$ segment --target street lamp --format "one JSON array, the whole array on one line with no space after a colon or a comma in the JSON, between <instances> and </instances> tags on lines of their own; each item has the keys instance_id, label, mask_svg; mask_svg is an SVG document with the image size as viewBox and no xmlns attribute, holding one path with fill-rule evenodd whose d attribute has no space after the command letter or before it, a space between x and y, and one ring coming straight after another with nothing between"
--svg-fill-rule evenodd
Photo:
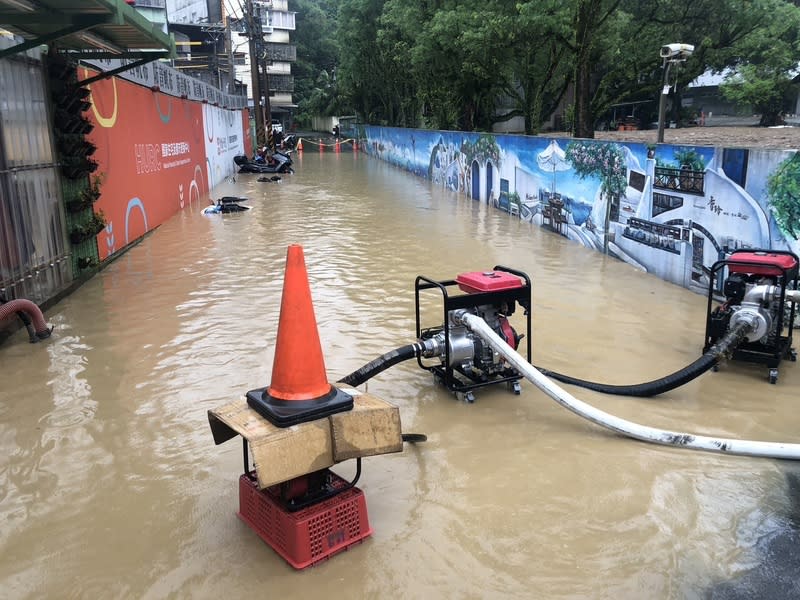
<instances>
[{"instance_id":1,"label":"street lamp","mask_svg":"<svg viewBox=\"0 0 800 600\"><path fill-rule=\"evenodd\" d=\"M658 134L657 139L657 143L663 143L664 139L664 126L666 107L666 98L669 93L671 87L669 84L669 74L672 64L685 61L694 52L694 46L689 44L677 43L673 43L661 47L660 52L660 56L663 60L664 77L659 106Z\"/></svg>"}]
</instances>

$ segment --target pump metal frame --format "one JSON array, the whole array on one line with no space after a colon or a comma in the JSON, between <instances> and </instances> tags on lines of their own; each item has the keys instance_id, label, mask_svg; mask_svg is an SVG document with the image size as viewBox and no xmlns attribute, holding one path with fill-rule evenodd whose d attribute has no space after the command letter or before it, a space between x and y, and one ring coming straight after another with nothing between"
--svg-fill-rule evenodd
<instances>
[{"instance_id":1,"label":"pump metal frame","mask_svg":"<svg viewBox=\"0 0 800 600\"><path fill-rule=\"evenodd\" d=\"M328 468L315 472L300 476L296 479L313 476L318 474L324 477L325 482L316 489L310 491L304 498L290 499L286 497L286 485L292 481L278 483L261 491L265 493L270 493L275 500L280 502L284 509L290 512L295 512L333 497L354 487L360 478L362 470L361 457L356 457L356 472L352 480L348 482ZM242 435L242 444L244 469L243 474L253 481L257 481L257 476L255 470L251 470L249 457L248 440ZM343 482L336 485L329 482Z\"/></svg>"},{"instance_id":2,"label":"pump metal frame","mask_svg":"<svg viewBox=\"0 0 800 600\"><path fill-rule=\"evenodd\" d=\"M775 329L776 335L773 343L746 342L737 347L731 356L733 360L763 364L769 368L769 383L777 383L779 363L786 357L793 362L797 359L796 351L792 348L795 311L795 304L791 303L788 322L788 335L782 335L785 326L784 317L786 302L786 290L798 289L798 269L800 269L800 260L797 255L789 251L763 249L742 249L735 251L727 258L718 261L713 264L709 273L710 280L708 294L704 354L719 338L712 319L712 305L718 279L725 275L722 270L732 265L747 268L757 267L774 269L775 273L765 275L776 279L775 285L781 286L780 303ZM760 253L791 256L795 259L795 268L789 269L767 262L761 264L750 261L736 260L736 253Z\"/></svg>"},{"instance_id":3,"label":"pump metal frame","mask_svg":"<svg viewBox=\"0 0 800 600\"><path fill-rule=\"evenodd\" d=\"M424 364L421 356L416 357L420 367L433 373L434 377L455 394L463 394L470 400L471 390L505 382L511 386L524 377L517 372L513 375L481 381L477 381L467 373L450 365L450 330L448 316L451 310L468 309L487 304L498 304L505 301L511 305L519 304L523 308L526 319L526 360L531 363L532 351L531 300L532 288L531 280L526 273L497 264L492 270L510 273L523 279L525 284L517 288L451 295L447 289L459 285L455 279L437 281L421 275L415 279L415 296L416 338L420 338L423 332L420 315L420 291L437 290L441 293L443 310L442 315L444 338L444 363L440 365L432 365ZM456 374L458 373L469 382L462 381ZM514 392L518 393L518 383Z\"/></svg>"}]
</instances>

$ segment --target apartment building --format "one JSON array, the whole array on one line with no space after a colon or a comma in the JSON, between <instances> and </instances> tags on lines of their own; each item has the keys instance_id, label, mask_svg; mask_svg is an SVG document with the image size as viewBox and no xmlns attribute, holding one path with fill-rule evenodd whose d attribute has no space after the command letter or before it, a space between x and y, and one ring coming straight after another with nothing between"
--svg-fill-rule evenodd
<instances>
[{"instance_id":1,"label":"apartment building","mask_svg":"<svg viewBox=\"0 0 800 600\"><path fill-rule=\"evenodd\" d=\"M289 0L252 0L254 22L260 29L260 35L256 38L257 54L263 60L262 67L266 69L266 77L262 77L262 82L268 90L271 119L280 121L287 128L291 123L293 110L296 106L293 101L294 82L291 67L296 58L296 46L291 44L291 34L295 29L295 12L289 10ZM237 79L250 83L252 68L248 51L248 40L246 20L242 17L237 21L232 20L232 47L236 53L235 70ZM252 91L248 97L252 102Z\"/></svg>"}]
</instances>

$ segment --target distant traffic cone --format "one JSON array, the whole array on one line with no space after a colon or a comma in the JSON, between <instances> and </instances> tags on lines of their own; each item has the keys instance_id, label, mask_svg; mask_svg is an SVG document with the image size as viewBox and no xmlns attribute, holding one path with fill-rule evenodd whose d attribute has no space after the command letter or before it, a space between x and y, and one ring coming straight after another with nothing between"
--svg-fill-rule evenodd
<instances>
[{"instance_id":1,"label":"distant traffic cone","mask_svg":"<svg viewBox=\"0 0 800 600\"><path fill-rule=\"evenodd\" d=\"M335 143L335 152L339 153L341 150L340 143L341 142L337 139Z\"/></svg>"},{"instance_id":2,"label":"distant traffic cone","mask_svg":"<svg viewBox=\"0 0 800 600\"><path fill-rule=\"evenodd\" d=\"M303 151L303 147L302 138L299 138L297 143L296 148L297 152L301 152Z\"/></svg>"},{"instance_id":3,"label":"distant traffic cone","mask_svg":"<svg viewBox=\"0 0 800 600\"><path fill-rule=\"evenodd\" d=\"M288 248L271 384L267 387L249 391L247 395L248 405L278 427L286 427L352 409L354 398L328 383L310 291L302 246L291 244Z\"/></svg>"}]
</instances>

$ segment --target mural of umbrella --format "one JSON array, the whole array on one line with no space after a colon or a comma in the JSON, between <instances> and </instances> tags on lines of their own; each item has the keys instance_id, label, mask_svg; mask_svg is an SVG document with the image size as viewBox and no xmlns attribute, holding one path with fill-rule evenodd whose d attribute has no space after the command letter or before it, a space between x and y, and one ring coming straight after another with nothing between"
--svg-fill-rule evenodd
<instances>
[{"instance_id":1,"label":"mural of umbrella","mask_svg":"<svg viewBox=\"0 0 800 600\"><path fill-rule=\"evenodd\" d=\"M567 162L565 152L561 148L556 140L552 140L545 150L537 155L537 161L539 168L545 171L552 171L553 180L552 193L554 194L556 190L556 172L570 170L571 166L569 162Z\"/></svg>"}]
</instances>

